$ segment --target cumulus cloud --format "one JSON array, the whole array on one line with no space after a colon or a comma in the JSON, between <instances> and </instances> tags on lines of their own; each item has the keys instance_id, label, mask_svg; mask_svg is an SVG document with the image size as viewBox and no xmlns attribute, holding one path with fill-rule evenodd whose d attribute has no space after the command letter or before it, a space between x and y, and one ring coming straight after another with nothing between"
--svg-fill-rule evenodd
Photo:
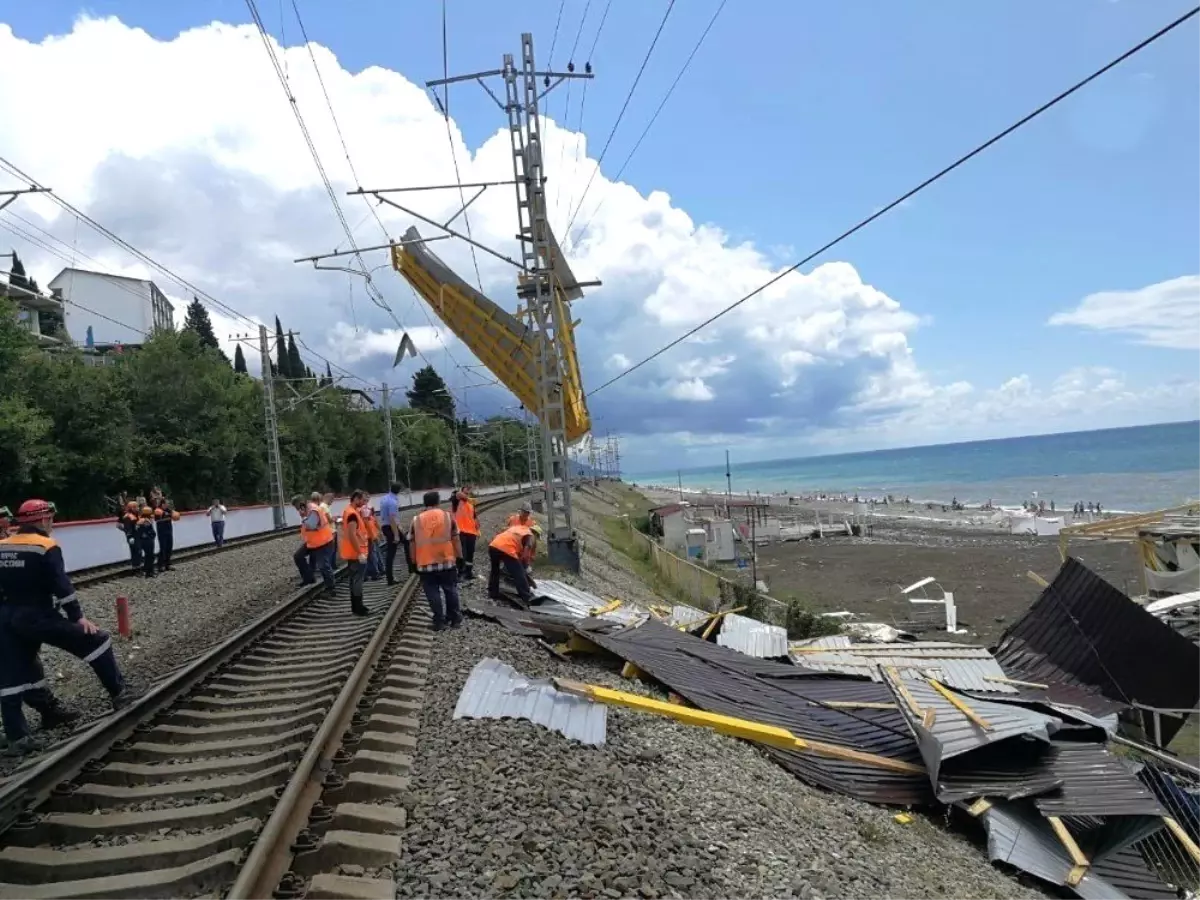
<instances>
[{"instance_id":1,"label":"cumulus cloud","mask_svg":"<svg viewBox=\"0 0 1200 900\"><path fill-rule=\"evenodd\" d=\"M1133 337L1137 343L1171 349L1200 350L1200 275L1186 275L1134 290L1101 292L1088 295L1073 309L1053 314L1047 322L1051 325L1072 325L1099 331L1108 331Z\"/></svg>"},{"instance_id":2,"label":"cumulus cloud","mask_svg":"<svg viewBox=\"0 0 1200 900\"><path fill-rule=\"evenodd\" d=\"M31 44L0 24L0 121L23 123L0 131L0 152L157 260L251 320L210 308L221 338L279 318L311 348L370 380L400 384L428 358L460 394L479 379L464 368L477 362L395 272L382 251L365 254L366 265L390 313L368 295L362 277L293 264L294 259L347 248L344 235L254 28L213 23L162 41L117 20L83 17L69 33ZM1018 378L994 388L965 382L941 383L919 365L911 340L926 321L842 260L786 276L674 349L589 398L596 427L628 434L649 452L730 442L789 453L803 440L922 442L959 423L1015 421L1059 408L1054 386ZM553 165L547 199L551 220L580 280L602 280L574 309L585 388L598 386L781 272L779 251L732 239L717 224L696 222L666 194L596 177L570 229L571 214L595 168L584 136L562 129L549 116L543 120L544 158ZM394 209L343 195L348 189L454 183L453 143L464 182L511 179L511 149L502 121L479 147L467 147L455 122L448 142L444 120L416 79L378 66L349 73L327 48L313 48L358 175L351 176L306 48L279 50L288 79L357 241L365 247L399 236L414 223L428 236L437 231ZM34 274L45 284L65 261L154 278L169 295L189 299L191 292L124 253L43 198L29 197L0 214ZM449 266L510 311L516 307L514 268L457 240L431 245ZM518 257L514 193L493 187L469 207L474 238L509 257ZM1141 407L1147 398L1115 376L1091 374L1070 383L1075 412ZM446 221L459 209L456 190L407 193L400 201L433 220ZM494 413L514 401L497 387L471 389L465 412ZM391 369L395 348L406 329L425 356ZM1092 297L1067 316L1095 315Z\"/></svg>"}]
</instances>

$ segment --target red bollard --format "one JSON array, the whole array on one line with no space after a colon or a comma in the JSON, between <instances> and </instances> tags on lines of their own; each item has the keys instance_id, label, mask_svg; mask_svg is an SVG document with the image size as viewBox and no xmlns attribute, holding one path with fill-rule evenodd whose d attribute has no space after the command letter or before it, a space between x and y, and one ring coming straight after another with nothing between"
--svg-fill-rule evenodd
<instances>
[{"instance_id":1,"label":"red bollard","mask_svg":"<svg viewBox=\"0 0 1200 900\"><path fill-rule=\"evenodd\" d=\"M128 598L119 595L116 602L117 620L117 629L120 636L127 639L132 636L132 629L129 603Z\"/></svg>"}]
</instances>

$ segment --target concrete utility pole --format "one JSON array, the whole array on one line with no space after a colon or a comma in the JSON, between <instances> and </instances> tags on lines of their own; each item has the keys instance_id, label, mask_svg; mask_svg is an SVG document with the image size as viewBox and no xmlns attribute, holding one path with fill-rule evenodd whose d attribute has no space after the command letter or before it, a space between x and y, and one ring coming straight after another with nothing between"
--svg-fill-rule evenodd
<instances>
[{"instance_id":1,"label":"concrete utility pole","mask_svg":"<svg viewBox=\"0 0 1200 900\"><path fill-rule=\"evenodd\" d=\"M562 285L554 276L555 254L561 253L549 230L545 198L539 103L549 92L567 79L592 78L591 73L538 71L535 66L532 34L522 33L519 65L511 54L504 54L501 69L427 82L429 88L467 80L479 81L499 105L499 100L486 85L483 79L501 75L505 85L505 100L502 107L508 119L516 193L521 270L518 296L525 300L537 351L537 385L540 414L541 467L548 538L547 549L551 561L579 571L579 552L573 522L571 492L571 463L565 433L565 415L562 387L565 364L559 339L569 325L563 303L555 302L555 291L580 297L579 285Z\"/></svg>"},{"instance_id":2,"label":"concrete utility pole","mask_svg":"<svg viewBox=\"0 0 1200 900\"><path fill-rule=\"evenodd\" d=\"M729 451L726 449L725 454L726 468L727 490L726 494L727 504L727 515L732 518L730 503L731 499L731 479L730 458Z\"/></svg>"},{"instance_id":3,"label":"concrete utility pole","mask_svg":"<svg viewBox=\"0 0 1200 900\"><path fill-rule=\"evenodd\" d=\"M282 467L278 433L278 423L275 402L269 339L266 326L259 324L259 346L261 358L265 429L266 433L269 488L274 516L274 524L276 528L283 528L286 524L286 503L284 495Z\"/></svg>"},{"instance_id":4,"label":"concrete utility pole","mask_svg":"<svg viewBox=\"0 0 1200 900\"><path fill-rule=\"evenodd\" d=\"M382 400L385 435L386 468L389 489L396 481L396 471L392 423L390 405L390 395L387 383L382 383Z\"/></svg>"}]
</instances>

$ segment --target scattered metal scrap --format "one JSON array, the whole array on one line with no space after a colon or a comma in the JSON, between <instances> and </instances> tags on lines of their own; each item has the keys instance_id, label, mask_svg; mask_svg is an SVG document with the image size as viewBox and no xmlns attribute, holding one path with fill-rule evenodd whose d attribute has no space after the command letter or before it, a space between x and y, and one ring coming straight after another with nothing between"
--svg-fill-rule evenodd
<instances>
[{"instance_id":1,"label":"scattered metal scrap","mask_svg":"<svg viewBox=\"0 0 1200 900\"><path fill-rule=\"evenodd\" d=\"M644 620L648 614L619 600L613 601L603 599L594 594L577 588L565 582L543 579L539 579L533 593L536 604L533 608L542 613L577 619L592 616L621 623L632 623Z\"/></svg>"},{"instance_id":2,"label":"scattered metal scrap","mask_svg":"<svg viewBox=\"0 0 1200 900\"><path fill-rule=\"evenodd\" d=\"M845 634L796 642L789 645L789 657L797 665L816 670L883 681L881 668L895 668L903 678L924 679L927 675L950 687L966 690L1014 694L1020 692L1000 665L985 648L971 645L930 641L895 643L855 643Z\"/></svg>"},{"instance_id":3,"label":"scattered metal scrap","mask_svg":"<svg viewBox=\"0 0 1200 900\"><path fill-rule=\"evenodd\" d=\"M787 658L788 654L787 630L783 627L767 624L751 618L731 613L724 617L721 626L721 630L717 637L717 644L754 657L769 659Z\"/></svg>"},{"instance_id":4,"label":"scattered metal scrap","mask_svg":"<svg viewBox=\"0 0 1200 900\"><path fill-rule=\"evenodd\" d=\"M606 706L557 689L550 681L529 679L510 666L495 659L489 658L481 661L473 668L460 694L452 718L525 719L587 745L598 746L606 743Z\"/></svg>"},{"instance_id":5,"label":"scattered metal scrap","mask_svg":"<svg viewBox=\"0 0 1200 900\"><path fill-rule=\"evenodd\" d=\"M1055 578L1029 610L1004 633L994 655L1010 677L1046 686L1028 696L1081 707L1094 715L1105 715L1124 707L1181 710L1194 710L1200 700L1200 648L1155 618L1072 557L1067 559ZM1162 746L1171 740L1185 721L1182 715L1162 716L1159 735Z\"/></svg>"}]
</instances>

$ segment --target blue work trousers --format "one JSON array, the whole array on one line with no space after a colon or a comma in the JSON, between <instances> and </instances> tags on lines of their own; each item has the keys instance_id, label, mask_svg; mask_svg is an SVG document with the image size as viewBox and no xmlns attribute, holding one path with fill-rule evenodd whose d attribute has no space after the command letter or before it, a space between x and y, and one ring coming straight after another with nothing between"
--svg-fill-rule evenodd
<instances>
[{"instance_id":1,"label":"blue work trousers","mask_svg":"<svg viewBox=\"0 0 1200 900\"><path fill-rule=\"evenodd\" d=\"M0 716L6 737L13 742L28 735L29 731L21 705L28 698L35 705L49 689L38 656L43 643L70 653L90 665L109 694L114 697L122 691L123 683L112 648L112 639L106 631L99 630L94 634L87 634L79 623L70 621L54 609L26 606L0 606Z\"/></svg>"}]
</instances>

